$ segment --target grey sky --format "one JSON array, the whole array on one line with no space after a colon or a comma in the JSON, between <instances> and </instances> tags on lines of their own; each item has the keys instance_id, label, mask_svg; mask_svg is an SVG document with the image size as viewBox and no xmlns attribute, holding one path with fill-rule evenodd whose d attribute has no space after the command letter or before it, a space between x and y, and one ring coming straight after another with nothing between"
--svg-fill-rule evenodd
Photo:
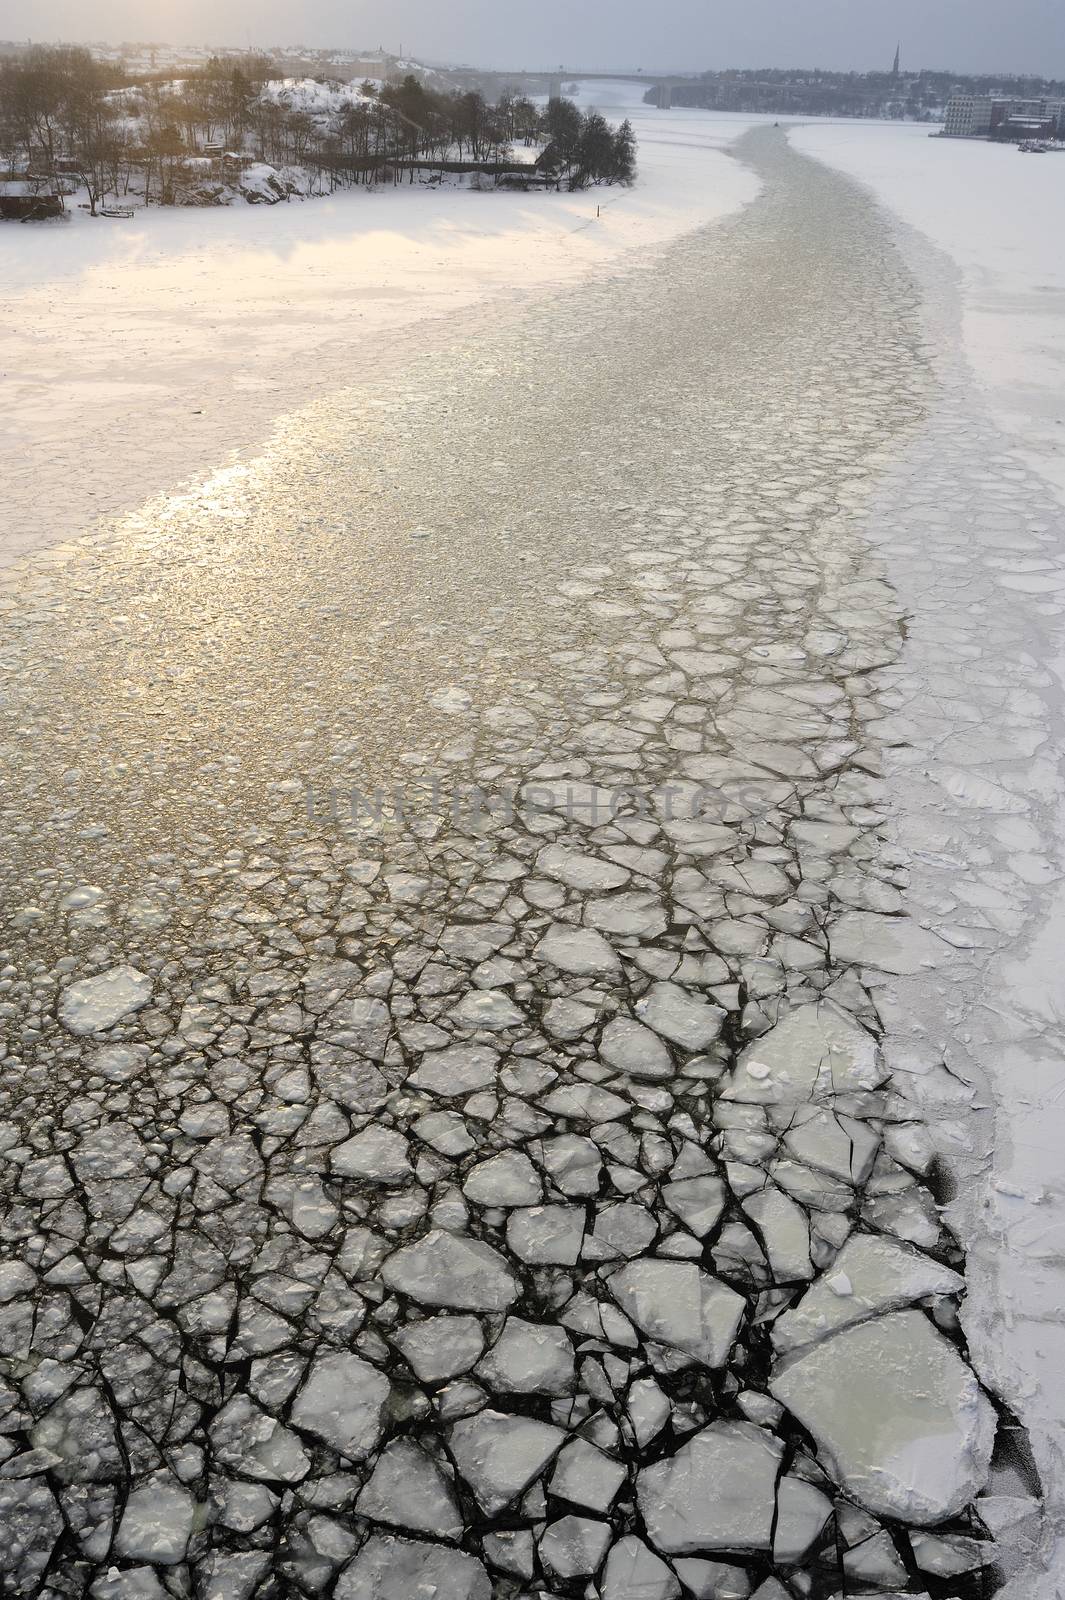
<instances>
[{"instance_id":1,"label":"grey sky","mask_svg":"<svg viewBox=\"0 0 1065 1600\"><path fill-rule=\"evenodd\" d=\"M899 37L909 65L949 66L960 71L1031 71L1065 77L1065 0L0 0L0 38L144 40L235 45L291 43L398 48L424 57L499 66L615 66L700 70L711 66L810 65L860 69L889 65Z\"/></svg>"}]
</instances>

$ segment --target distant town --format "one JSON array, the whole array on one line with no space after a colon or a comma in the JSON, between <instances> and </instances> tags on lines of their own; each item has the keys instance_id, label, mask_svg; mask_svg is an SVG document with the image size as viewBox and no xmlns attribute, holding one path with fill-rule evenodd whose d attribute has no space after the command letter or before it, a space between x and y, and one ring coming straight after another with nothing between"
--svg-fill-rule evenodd
<instances>
[{"instance_id":1,"label":"distant town","mask_svg":"<svg viewBox=\"0 0 1065 1600\"><path fill-rule=\"evenodd\" d=\"M1031 77L968 77L941 70L906 71L900 46L889 69L860 74L812 70L710 71L672 87L672 104L707 109L794 117L817 116L924 122L941 125L946 136L995 138L1019 141L1036 136L1049 139L1065 137L1065 81ZM654 103L654 89L647 90L646 103Z\"/></svg>"},{"instance_id":2,"label":"distant town","mask_svg":"<svg viewBox=\"0 0 1065 1600\"><path fill-rule=\"evenodd\" d=\"M889 72L835 73L820 70L707 72L692 81L671 86L671 104L707 109L794 117L818 116L925 122L941 125L942 136L1010 142L1024 146L1065 146L1065 81L1036 78L961 78L948 72L923 70L911 73L903 71L900 48ZM657 102L653 87L644 96L648 105Z\"/></svg>"}]
</instances>

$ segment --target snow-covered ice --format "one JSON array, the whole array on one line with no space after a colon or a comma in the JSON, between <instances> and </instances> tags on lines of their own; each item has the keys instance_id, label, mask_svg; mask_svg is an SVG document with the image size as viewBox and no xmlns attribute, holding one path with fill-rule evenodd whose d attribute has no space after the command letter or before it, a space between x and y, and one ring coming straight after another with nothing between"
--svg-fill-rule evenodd
<instances>
[{"instance_id":1,"label":"snow-covered ice","mask_svg":"<svg viewBox=\"0 0 1065 1600\"><path fill-rule=\"evenodd\" d=\"M638 1503L652 1544L664 1554L675 1555L701 1551L767 1551L771 1550L782 1448L778 1439L747 1423L724 1421L712 1423L665 1460L642 1471L637 1480Z\"/></svg>"},{"instance_id":2,"label":"snow-covered ice","mask_svg":"<svg viewBox=\"0 0 1065 1600\"><path fill-rule=\"evenodd\" d=\"M410 1600L411 1596L420 1594L446 1596L448 1600L492 1600L492 1585L484 1566L475 1558L442 1545L374 1534L364 1545L352 1563L344 1568L337 1581L335 1591L338 1600Z\"/></svg>"},{"instance_id":3,"label":"snow-covered ice","mask_svg":"<svg viewBox=\"0 0 1065 1600\"><path fill-rule=\"evenodd\" d=\"M475 1416L457 1423L451 1432L449 1443L450 1451L464 1479L484 1511L491 1516L499 1512L526 1489L558 1452L567 1435L557 1427L519 1415L483 1410Z\"/></svg>"},{"instance_id":4,"label":"snow-covered ice","mask_svg":"<svg viewBox=\"0 0 1065 1600\"><path fill-rule=\"evenodd\" d=\"M564 1329L553 1325L535 1324L511 1315L498 1339L476 1369L476 1376L495 1391L527 1394L536 1393L560 1395L570 1392L575 1386L574 1356L571 1343Z\"/></svg>"},{"instance_id":5,"label":"snow-covered ice","mask_svg":"<svg viewBox=\"0 0 1065 1600\"><path fill-rule=\"evenodd\" d=\"M120 966L94 977L84 979L71 985L62 994L59 1010L60 1019L70 1032L81 1035L106 1030L147 1004L152 992L152 983L149 977L129 966Z\"/></svg>"},{"instance_id":6,"label":"snow-covered ice","mask_svg":"<svg viewBox=\"0 0 1065 1600\"><path fill-rule=\"evenodd\" d=\"M383 1279L390 1288L410 1296L423 1304L465 1310L496 1311L506 1309L518 1296L520 1289L503 1256L483 1243L436 1229L417 1242L403 1247L390 1256L382 1270Z\"/></svg>"},{"instance_id":7,"label":"snow-covered ice","mask_svg":"<svg viewBox=\"0 0 1065 1600\"><path fill-rule=\"evenodd\" d=\"M373 1521L450 1541L460 1539L464 1526L452 1486L440 1467L413 1440L397 1439L388 1443L377 1458L372 1474L361 1491L356 1504L359 1514Z\"/></svg>"},{"instance_id":8,"label":"snow-covered ice","mask_svg":"<svg viewBox=\"0 0 1065 1600\"><path fill-rule=\"evenodd\" d=\"M566 195L491 193L405 186L266 207L150 210L124 222L75 214L69 225L0 230L0 274L6 289L0 330L18 403L11 412L8 530L0 545L0 565L28 549L81 533L98 514L117 514L265 443L275 420L324 391L367 381L386 397L390 376L410 339L423 349L441 345L465 319L473 327L489 305L495 318L509 317L530 296L606 273L752 201L758 189L752 174L723 153L757 118L678 111L665 115L643 106L639 85L598 83L578 98L618 121L629 115L641 144L637 187Z\"/></svg>"},{"instance_id":9,"label":"snow-covered ice","mask_svg":"<svg viewBox=\"0 0 1065 1600\"><path fill-rule=\"evenodd\" d=\"M609 1291L620 1307L645 1334L713 1368L724 1364L743 1314L743 1304L739 1295L692 1264L648 1259L622 1267L609 1278Z\"/></svg>"},{"instance_id":10,"label":"snow-covered ice","mask_svg":"<svg viewBox=\"0 0 1065 1600\"><path fill-rule=\"evenodd\" d=\"M782 1362L771 1381L771 1392L793 1412L824 1448L846 1488L871 1512L921 1525L941 1523L970 1501L986 1483L995 1428L994 1409L952 1347L918 1312L906 1311L880 1317L845 1330Z\"/></svg>"},{"instance_id":11,"label":"snow-covered ice","mask_svg":"<svg viewBox=\"0 0 1065 1600\"><path fill-rule=\"evenodd\" d=\"M378 1369L354 1354L337 1353L320 1357L313 1362L290 1412L293 1425L324 1439L345 1457L360 1460L369 1455L377 1443L383 1427L383 1410L391 1392L389 1382Z\"/></svg>"},{"instance_id":12,"label":"snow-covered ice","mask_svg":"<svg viewBox=\"0 0 1065 1600\"><path fill-rule=\"evenodd\" d=\"M902 220L928 238L956 264L961 280L963 338L978 389L1017 451L1047 479L1065 504L1065 442L1062 438L1061 373L1065 355L1065 226L1062 213L1059 163L1017 158L1015 145L929 137L930 129L917 125L807 123L790 129L789 137L797 148L862 181Z\"/></svg>"}]
</instances>

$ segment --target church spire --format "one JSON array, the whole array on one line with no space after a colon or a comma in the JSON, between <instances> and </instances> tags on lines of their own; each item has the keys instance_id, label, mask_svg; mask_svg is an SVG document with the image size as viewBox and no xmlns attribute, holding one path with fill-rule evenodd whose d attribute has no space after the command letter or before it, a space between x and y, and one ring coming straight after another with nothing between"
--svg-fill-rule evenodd
<instances>
[{"instance_id":1,"label":"church spire","mask_svg":"<svg viewBox=\"0 0 1065 1600\"><path fill-rule=\"evenodd\" d=\"M901 40L897 47L894 59L893 70L893 77L897 78L900 76L901 60Z\"/></svg>"}]
</instances>

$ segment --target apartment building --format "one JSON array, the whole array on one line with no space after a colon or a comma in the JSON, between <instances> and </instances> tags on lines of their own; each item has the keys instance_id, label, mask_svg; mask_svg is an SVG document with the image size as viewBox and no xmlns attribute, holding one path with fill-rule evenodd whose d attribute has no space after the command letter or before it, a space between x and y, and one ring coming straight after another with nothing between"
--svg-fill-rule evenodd
<instances>
[{"instance_id":1,"label":"apartment building","mask_svg":"<svg viewBox=\"0 0 1065 1600\"><path fill-rule=\"evenodd\" d=\"M946 137L974 137L985 136L990 132L995 102L989 97L962 95L951 98L946 110L944 132Z\"/></svg>"}]
</instances>

